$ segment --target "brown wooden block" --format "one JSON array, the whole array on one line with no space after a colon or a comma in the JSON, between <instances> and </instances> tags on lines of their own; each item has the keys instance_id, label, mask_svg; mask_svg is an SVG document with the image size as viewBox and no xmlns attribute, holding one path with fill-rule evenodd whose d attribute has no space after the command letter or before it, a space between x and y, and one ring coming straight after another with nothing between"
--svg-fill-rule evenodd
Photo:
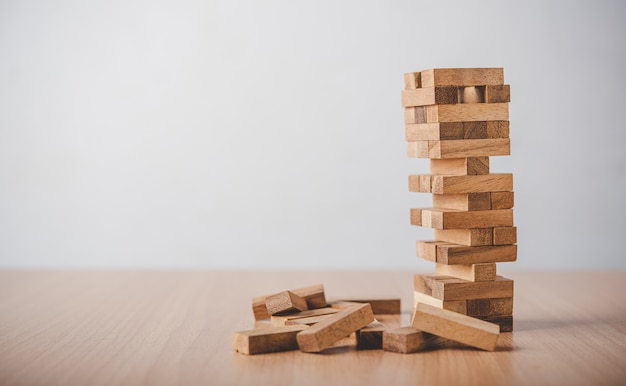
<instances>
[{"instance_id":1,"label":"brown wooden block","mask_svg":"<svg viewBox=\"0 0 626 386\"><path fill-rule=\"evenodd\" d=\"M493 245L502 245L513 244L517 243L517 227L497 227L493 229Z\"/></svg>"},{"instance_id":2,"label":"brown wooden block","mask_svg":"<svg viewBox=\"0 0 626 386\"><path fill-rule=\"evenodd\" d=\"M508 191L513 190L513 174L501 173L503 174L474 175L460 176L449 176L435 175L431 177L432 193L441 194L476 193L481 192L491 192Z\"/></svg>"},{"instance_id":3,"label":"brown wooden block","mask_svg":"<svg viewBox=\"0 0 626 386\"><path fill-rule=\"evenodd\" d=\"M315 324L319 322L330 315L332 314L328 314L326 315L314 316L295 319L290 319L285 321L285 325L287 326L292 325L305 325L309 326Z\"/></svg>"},{"instance_id":4,"label":"brown wooden block","mask_svg":"<svg viewBox=\"0 0 626 386\"><path fill-rule=\"evenodd\" d=\"M490 85L485 87L484 92L484 103L506 103L510 102L510 85Z\"/></svg>"},{"instance_id":5,"label":"brown wooden block","mask_svg":"<svg viewBox=\"0 0 626 386\"><path fill-rule=\"evenodd\" d=\"M457 68L453 69L433 69L421 71L421 87L450 86L472 86L495 85L500 85L504 84L504 73L503 68Z\"/></svg>"},{"instance_id":6,"label":"brown wooden block","mask_svg":"<svg viewBox=\"0 0 626 386\"><path fill-rule=\"evenodd\" d=\"M464 211L491 210L491 194L488 192L482 192L480 193L448 194L433 194L433 207L440 209L450 209Z\"/></svg>"},{"instance_id":7,"label":"brown wooden block","mask_svg":"<svg viewBox=\"0 0 626 386\"><path fill-rule=\"evenodd\" d=\"M327 306L323 284L318 284L311 286L305 287L292 290L293 293L304 298L307 302L307 307L310 309L322 308ZM267 311L265 303L266 298L271 295L262 296L253 298L252 303L252 307L255 320L261 320L269 318L270 316Z\"/></svg>"},{"instance_id":8,"label":"brown wooden block","mask_svg":"<svg viewBox=\"0 0 626 386\"><path fill-rule=\"evenodd\" d=\"M444 301L493 298L500 298L513 297L513 280L507 279L498 275L495 281L477 282L472 282L447 276L429 275L419 275L415 274L414 281L415 291L421 292Z\"/></svg>"},{"instance_id":9,"label":"brown wooden block","mask_svg":"<svg viewBox=\"0 0 626 386\"><path fill-rule=\"evenodd\" d=\"M430 175L409 175L409 192L417 192L430 193L432 190L431 184L432 176Z\"/></svg>"},{"instance_id":10,"label":"brown wooden block","mask_svg":"<svg viewBox=\"0 0 626 386\"><path fill-rule=\"evenodd\" d=\"M463 314L466 314L467 311L466 306L466 300L447 301L443 301L426 294L416 290L414 292L414 302L413 307L415 308L418 303L424 303L440 308ZM423 280L422 283L423 286Z\"/></svg>"},{"instance_id":11,"label":"brown wooden block","mask_svg":"<svg viewBox=\"0 0 626 386\"><path fill-rule=\"evenodd\" d=\"M357 350L363 350L382 349L383 334L387 329L383 324L375 320L375 321L369 324L363 328L356 331L356 346Z\"/></svg>"},{"instance_id":12,"label":"brown wooden block","mask_svg":"<svg viewBox=\"0 0 626 386\"><path fill-rule=\"evenodd\" d=\"M419 88L421 87L421 79L420 72L413 72L411 73L406 73L404 76L404 85L407 90Z\"/></svg>"},{"instance_id":13,"label":"brown wooden block","mask_svg":"<svg viewBox=\"0 0 626 386\"><path fill-rule=\"evenodd\" d=\"M374 316L370 304L362 304L345 309L304 330L297 335L297 339L300 350L306 352L319 352L327 348L340 339L365 326L374 321Z\"/></svg>"},{"instance_id":14,"label":"brown wooden block","mask_svg":"<svg viewBox=\"0 0 626 386\"><path fill-rule=\"evenodd\" d=\"M414 315L412 325L413 328L423 331L461 343L474 347L489 351L495 350L500 331L499 326L488 322L450 311L431 306L427 304L418 303Z\"/></svg>"},{"instance_id":15,"label":"brown wooden block","mask_svg":"<svg viewBox=\"0 0 626 386\"><path fill-rule=\"evenodd\" d=\"M441 159L471 157L484 157L493 156L510 155L510 140L507 138L497 138L493 139L446 140L422 141L408 142L408 157Z\"/></svg>"},{"instance_id":16,"label":"brown wooden block","mask_svg":"<svg viewBox=\"0 0 626 386\"><path fill-rule=\"evenodd\" d=\"M371 305L372 311L375 315L388 314L401 314L401 298L360 298L358 299L344 299L331 303L331 307L342 309L359 304L367 303Z\"/></svg>"},{"instance_id":17,"label":"brown wooden block","mask_svg":"<svg viewBox=\"0 0 626 386\"><path fill-rule=\"evenodd\" d=\"M442 342L442 338L416 329L412 327L404 327L396 329L384 331L382 338L382 347L384 351L386 351L407 354L422 351L436 346Z\"/></svg>"},{"instance_id":18,"label":"brown wooden block","mask_svg":"<svg viewBox=\"0 0 626 386\"><path fill-rule=\"evenodd\" d=\"M481 317L482 320L495 324L499 326L501 332L513 332L513 315L502 315L504 316Z\"/></svg>"},{"instance_id":19,"label":"brown wooden block","mask_svg":"<svg viewBox=\"0 0 626 386\"><path fill-rule=\"evenodd\" d=\"M425 122L431 122L486 121L501 120L505 121L509 119L508 103L479 103L475 104L434 105L425 106ZM421 123L419 122L406 122L409 123Z\"/></svg>"},{"instance_id":20,"label":"brown wooden block","mask_svg":"<svg viewBox=\"0 0 626 386\"><path fill-rule=\"evenodd\" d=\"M295 313L287 315L275 315L271 316L271 323L276 326L281 326L288 325L289 321L295 320L303 318L314 317L333 314L339 311L338 310L330 307L323 308L315 309Z\"/></svg>"},{"instance_id":21,"label":"brown wooden block","mask_svg":"<svg viewBox=\"0 0 626 386\"><path fill-rule=\"evenodd\" d=\"M450 158L444 159L430 159L430 171L431 175L484 175L489 174L490 168L489 157L483 157Z\"/></svg>"},{"instance_id":22,"label":"brown wooden block","mask_svg":"<svg viewBox=\"0 0 626 386\"><path fill-rule=\"evenodd\" d=\"M458 93L456 87L431 87L427 88L422 88L402 91L402 103L403 107L410 107L431 105L438 104L454 104L458 103Z\"/></svg>"},{"instance_id":23,"label":"brown wooden block","mask_svg":"<svg viewBox=\"0 0 626 386\"><path fill-rule=\"evenodd\" d=\"M407 156L411 158L429 158L429 141L417 141L413 142L407 142Z\"/></svg>"},{"instance_id":24,"label":"brown wooden block","mask_svg":"<svg viewBox=\"0 0 626 386\"><path fill-rule=\"evenodd\" d=\"M496 279L496 263L462 264L449 265L438 263L436 266L436 273L439 275L454 277L473 282L482 281L492 281Z\"/></svg>"},{"instance_id":25,"label":"brown wooden block","mask_svg":"<svg viewBox=\"0 0 626 386\"><path fill-rule=\"evenodd\" d=\"M513 311L513 300L512 296L507 298L498 298L478 299L466 300L466 314L475 317L490 317L508 315L512 315Z\"/></svg>"},{"instance_id":26,"label":"brown wooden block","mask_svg":"<svg viewBox=\"0 0 626 386\"><path fill-rule=\"evenodd\" d=\"M494 263L499 262L509 262L516 261L517 257L517 245L472 246L468 246L456 244L444 243L438 243L436 249L436 259L437 263L450 265L463 264Z\"/></svg>"},{"instance_id":27,"label":"brown wooden block","mask_svg":"<svg viewBox=\"0 0 626 386\"><path fill-rule=\"evenodd\" d=\"M510 124L508 120L503 120L501 121L490 121L486 122L487 134L487 138L508 138L510 131Z\"/></svg>"},{"instance_id":28,"label":"brown wooden block","mask_svg":"<svg viewBox=\"0 0 626 386\"><path fill-rule=\"evenodd\" d=\"M306 300L290 291L285 291L266 297L266 305L268 313L271 315L287 314L299 311L306 311L308 308Z\"/></svg>"},{"instance_id":29,"label":"brown wooden block","mask_svg":"<svg viewBox=\"0 0 626 386\"><path fill-rule=\"evenodd\" d=\"M416 253L417 257L420 257L433 262L436 262L437 245L440 243L436 241L424 241L420 240L416 242Z\"/></svg>"},{"instance_id":30,"label":"brown wooden block","mask_svg":"<svg viewBox=\"0 0 626 386\"><path fill-rule=\"evenodd\" d=\"M458 229L440 230L436 229L434 232L435 239L444 242L469 246L474 246L493 245L493 228L475 228L473 229Z\"/></svg>"},{"instance_id":31,"label":"brown wooden block","mask_svg":"<svg viewBox=\"0 0 626 386\"><path fill-rule=\"evenodd\" d=\"M514 191L500 191L498 192L492 192L491 197L491 205L492 209L510 209L514 207Z\"/></svg>"},{"instance_id":32,"label":"brown wooden block","mask_svg":"<svg viewBox=\"0 0 626 386\"><path fill-rule=\"evenodd\" d=\"M418 124L427 123L426 114L426 106L420 106L418 107L413 107L405 108L405 124Z\"/></svg>"},{"instance_id":33,"label":"brown wooden block","mask_svg":"<svg viewBox=\"0 0 626 386\"><path fill-rule=\"evenodd\" d=\"M458 97L459 103L485 103L485 90L486 86L468 86L466 87L458 87Z\"/></svg>"},{"instance_id":34,"label":"brown wooden block","mask_svg":"<svg viewBox=\"0 0 626 386\"><path fill-rule=\"evenodd\" d=\"M442 123L436 122L438 123L417 123L407 124L405 127L406 140L410 142L415 141L433 140L464 139L464 130L462 122L446 122Z\"/></svg>"},{"instance_id":35,"label":"brown wooden block","mask_svg":"<svg viewBox=\"0 0 626 386\"><path fill-rule=\"evenodd\" d=\"M485 228L513 226L513 210L509 209L505 210L469 211L460 211L448 209L428 208L414 209L411 209L411 224L426 227L437 229L458 229ZM421 218L417 217L421 214Z\"/></svg>"},{"instance_id":36,"label":"brown wooden block","mask_svg":"<svg viewBox=\"0 0 626 386\"><path fill-rule=\"evenodd\" d=\"M269 327L245 331L234 332L233 339L234 351L249 355L294 350L298 349L297 338L297 334L309 327L301 326L297 326Z\"/></svg>"}]
</instances>

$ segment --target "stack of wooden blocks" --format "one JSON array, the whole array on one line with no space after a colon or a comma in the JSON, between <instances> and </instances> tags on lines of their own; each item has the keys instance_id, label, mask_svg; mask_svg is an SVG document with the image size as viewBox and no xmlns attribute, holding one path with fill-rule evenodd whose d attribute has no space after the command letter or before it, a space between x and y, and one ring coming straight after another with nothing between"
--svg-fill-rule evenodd
<instances>
[{"instance_id":1,"label":"stack of wooden blocks","mask_svg":"<svg viewBox=\"0 0 626 386\"><path fill-rule=\"evenodd\" d=\"M511 173L501 174L490 173L490 156L510 156L508 104L510 100L510 87L504 83L503 68L467 68L463 69L435 69L405 74L405 89L402 93L402 103L405 110L406 135L409 157L430 158L430 174L409 176L409 188L411 192L432 193L433 208L411 209L411 224L434 229L434 241L417 241L417 256L436 263L436 275L414 275L414 304L422 303L463 314L499 325L501 331L513 331L513 280L496 275L496 262L513 262L517 259L516 228L513 223L513 177Z\"/></svg>"}]
</instances>

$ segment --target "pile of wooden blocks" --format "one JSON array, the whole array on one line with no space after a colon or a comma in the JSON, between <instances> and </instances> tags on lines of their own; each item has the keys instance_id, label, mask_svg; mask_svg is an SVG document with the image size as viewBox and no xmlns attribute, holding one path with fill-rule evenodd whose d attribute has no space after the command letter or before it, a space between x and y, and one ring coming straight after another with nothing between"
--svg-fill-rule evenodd
<instances>
[{"instance_id":1,"label":"pile of wooden blocks","mask_svg":"<svg viewBox=\"0 0 626 386\"><path fill-rule=\"evenodd\" d=\"M402 103L405 110L406 135L409 157L430 158L430 174L409 176L409 191L432 193L433 208L411 209L411 224L434 229L434 241L417 241L417 256L436 263L436 275L414 275L414 305L427 304L497 324L501 331L513 331L513 280L496 275L496 263L516 261L517 255L517 235L513 220L513 175L509 173L499 174L490 173L490 156L510 156L508 104L510 100L510 87L504 83L503 68L467 68L463 69L435 69L405 74L405 89L402 93Z\"/></svg>"}]
</instances>

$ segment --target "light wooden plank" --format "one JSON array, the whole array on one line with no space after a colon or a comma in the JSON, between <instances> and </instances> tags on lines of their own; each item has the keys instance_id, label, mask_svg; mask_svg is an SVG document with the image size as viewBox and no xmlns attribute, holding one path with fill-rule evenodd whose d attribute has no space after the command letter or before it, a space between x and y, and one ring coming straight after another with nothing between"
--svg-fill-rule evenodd
<instances>
[{"instance_id":1,"label":"light wooden plank","mask_svg":"<svg viewBox=\"0 0 626 386\"><path fill-rule=\"evenodd\" d=\"M266 307L269 315L275 315L286 314L295 312L308 310L308 308L306 300L290 291L285 291L266 297Z\"/></svg>"},{"instance_id":2,"label":"light wooden plank","mask_svg":"<svg viewBox=\"0 0 626 386\"><path fill-rule=\"evenodd\" d=\"M491 193L487 192L482 192L478 193L450 194L432 194L434 208L443 209L449 209L463 211L473 211L488 210L492 209L491 204Z\"/></svg>"},{"instance_id":3,"label":"light wooden plank","mask_svg":"<svg viewBox=\"0 0 626 386\"><path fill-rule=\"evenodd\" d=\"M304 298L307 302L307 307L310 309L322 308L327 306L323 284L314 285L291 290L295 294ZM252 299L252 308L255 320L263 320L270 317L265 304L266 298L271 295L264 295Z\"/></svg>"},{"instance_id":4,"label":"light wooden plank","mask_svg":"<svg viewBox=\"0 0 626 386\"><path fill-rule=\"evenodd\" d=\"M472 86L495 85L500 85L504 84L504 72L503 68L444 68L440 69L432 69L421 71L421 83L422 87L451 86Z\"/></svg>"},{"instance_id":5,"label":"light wooden plank","mask_svg":"<svg viewBox=\"0 0 626 386\"><path fill-rule=\"evenodd\" d=\"M473 229L451 229L443 230L435 229L434 233L435 239L444 242L469 246L474 246L493 245L493 228L475 228ZM421 211L420 213L420 222L421 220Z\"/></svg>"},{"instance_id":6,"label":"light wooden plank","mask_svg":"<svg viewBox=\"0 0 626 386\"><path fill-rule=\"evenodd\" d=\"M509 209L505 210L469 211L458 211L449 209L427 208L411 208L411 224L414 225L438 229L461 229L502 227L513 226L513 210Z\"/></svg>"},{"instance_id":7,"label":"light wooden plank","mask_svg":"<svg viewBox=\"0 0 626 386\"><path fill-rule=\"evenodd\" d=\"M382 349L385 351L406 354L417 352L432 348L442 343L443 338L418 330L409 326L382 332Z\"/></svg>"},{"instance_id":8,"label":"light wooden plank","mask_svg":"<svg viewBox=\"0 0 626 386\"><path fill-rule=\"evenodd\" d=\"M337 313L339 310L328 307L323 308L315 309L295 313L287 315L271 315L271 323L276 326L282 326L287 325L289 321L296 320L296 319L312 317L327 315Z\"/></svg>"},{"instance_id":9,"label":"light wooden plank","mask_svg":"<svg viewBox=\"0 0 626 386\"><path fill-rule=\"evenodd\" d=\"M490 166L489 157L470 157L458 158L436 159L430 159L430 175L487 175L490 171Z\"/></svg>"},{"instance_id":10,"label":"light wooden plank","mask_svg":"<svg viewBox=\"0 0 626 386\"><path fill-rule=\"evenodd\" d=\"M508 103L478 103L474 104L437 105L425 106L425 122L447 122L470 121L505 121L509 119L509 114Z\"/></svg>"},{"instance_id":11,"label":"light wooden plank","mask_svg":"<svg viewBox=\"0 0 626 386\"><path fill-rule=\"evenodd\" d=\"M414 290L439 299L445 301L476 299L497 298L502 298L513 297L513 280L498 276L495 281L479 282L472 282L447 276L431 275L420 275L416 274L414 277Z\"/></svg>"},{"instance_id":12,"label":"light wooden plank","mask_svg":"<svg viewBox=\"0 0 626 386\"><path fill-rule=\"evenodd\" d=\"M438 104L454 104L458 103L458 91L456 87L431 87L429 88L422 88L406 90L403 90L401 99L403 107L410 107L431 105Z\"/></svg>"},{"instance_id":13,"label":"light wooden plank","mask_svg":"<svg viewBox=\"0 0 626 386\"><path fill-rule=\"evenodd\" d=\"M297 334L308 327L299 325L295 326L271 327L235 332L233 335L233 345L235 351L243 354L250 355L285 351L298 349L298 345L296 339Z\"/></svg>"},{"instance_id":14,"label":"light wooden plank","mask_svg":"<svg viewBox=\"0 0 626 386\"><path fill-rule=\"evenodd\" d=\"M450 265L439 263L436 266L436 273L439 275L454 277L473 282L480 281L492 281L496 279L496 263L459 264Z\"/></svg>"}]
</instances>

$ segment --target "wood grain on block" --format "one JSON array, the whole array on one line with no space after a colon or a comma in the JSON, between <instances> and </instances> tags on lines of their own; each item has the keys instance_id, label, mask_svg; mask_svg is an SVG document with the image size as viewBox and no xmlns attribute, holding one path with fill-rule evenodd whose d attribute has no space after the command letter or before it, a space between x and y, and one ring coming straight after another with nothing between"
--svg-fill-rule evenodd
<instances>
[{"instance_id":1,"label":"wood grain on block","mask_svg":"<svg viewBox=\"0 0 626 386\"><path fill-rule=\"evenodd\" d=\"M431 275L421 275L415 274L414 279L415 291L421 292L444 301L495 298L502 298L513 297L513 281L497 275L495 281L477 282L472 282L447 276Z\"/></svg>"},{"instance_id":2,"label":"wood grain on block","mask_svg":"<svg viewBox=\"0 0 626 386\"><path fill-rule=\"evenodd\" d=\"M491 197L491 205L492 209L510 209L514 207L514 191L500 191L498 192L492 192Z\"/></svg>"},{"instance_id":3,"label":"wood grain on block","mask_svg":"<svg viewBox=\"0 0 626 386\"><path fill-rule=\"evenodd\" d=\"M438 104L455 104L459 102L457 89L457 87L436 87L422 88L402 91L402 103L403 107L410 107L431 105Z\"/></svg>"},{"instance_id":4,"label":"wood grain on block","mask_svg":"<svg viewBox=\"0 0 626 386\"><path fill-rule=\"evenodd\" d=\"M501 332L513 332L513 315L501 315L503 316L482 317L479 319L495 324L499 326Z\"/></svg>"},{"instance_id":5,"label":"wood grain on block","mask_svg":"<svg viewBox=\"0 0 626 386\"><path fill-rule=\"evenodd\" d=\"M307 302L307 308L312 309L327 307L323 285L320 284L310 286L296 289L290 291L297 295L304 298ZM265 304L266 298L272 295L267 295L263 296L252 298L252 307L255 320L263 320L270 317Z\"/></svg>"},{"instance_id":6,"label":"wood grain on block","mask_svg":"<svg viewBox=\"0 0 626 386\"><path fill-rule=\"evenodd\" d=\"M361 350L382 349L383 332L388 329L381 323L375 320L375 321L369 324L363 328L356 331L356 346L357 350Z\"/></svg>"},{"instance_id":7,"label":"wood grain on block","mask_svg":"<svg viewBox=\"0 0 626 386\"><path fill-rule=\"evenodd\" d=\"M466 300L466 314L475 317L488 317L508 315L512 315L513 311L513 300L512 296L507 298L498 298L478 299Z\"/></svg>"},{"instance_id":8,"label":"wood grain on block","mask_svg":"<svg viewBox=\"0 0 626 386\"><path fill-rule=\"evenodd\" d=\"M328 314L326 315L314 316L295 319L290 319L285 321L285 325L287 326L292 325L305 325L309 326L315 324L319 322L330 315L332 314Z\"/></svg>"},{"instance_id":9,"label":"wood grain on block","mask_svg":"<svg viewBox=\"0 0 626 386\"><path fill-rule=\"evenodd\" d=\"M509 116L508 103L479 103L475 104L434 105L425 106L425 122L456 122L460 121L464 122L469 121L504 121L509 120ZM421 123L419 122L405 122L408 123Z\"/></svg>"},{"instance_id":10,"label":"wood grain on block","mask_svg":"<svg viewBox=\"0 0 626 386\"><path fill-rule=\"evenodd\" d=\"M407 123L405 127L406 141L437 140L452 140L509 138L509 121L470 121L468 122L455 122ZM412 115L416 115L413 111Z\"/></svg>"},{"instance_id":11,"label":"wood grain on block","mask_svg":"<svg viewBox=\"0 0 626 386\"><path fill-rule=\"evenodd\" d=\"M414 293L414 300L413 307L415 308L418 302L424 303L440 308L463 314L466 314L467 311L466 306L466 300L447 301L443 301L419 291L415 290Z\"/></svg>"},{"instance_id":12,"label":"wood grain on block","mask_svg":"<svg viewBox=\"0 0 626 386\"><path fill-rule=\"evenodd\" d=\"M490 85L485 87L484 94L484 103L506 103L510 102L510 85Z\"/></svg>"},{"instance_id":13,"label":"wood grain on block","mask_svg":"<svg viewBox=\"0 0 626 386\"><path fill-rule=\"evenodd\" d=\"M411 72L413 73L408 73L404 74L404 81L405 89L409 90L419 88L421 87L421 79L420 72Z\"/></svg>"},{"instance_id":14,"label":"wood grain on block","mask_svg":"<svg viewBox=\"0 0 626 386\"><path fill-rule=\"evenodd\" d=\"M407 156L411 158L429 158L429 141L417 141L413 142L407 142Z\"/></svg>"},{"instance_id":15,"label":"wood grain on block","mask_svg":"<svg viewBox=\"0 0 626 386\"><path fill-rule=\"evenodd\" d=\"M450 176L435 175L431 177L432 193L441 194L472 193L483 192L490 192L509 191L513 190L513 175L509 173L503 173L499 174Z\"/></svg>"},{"instance_id":16,"label":"wood grain on block","mask_svg":"<svg viewBox=\"0 0 626 386\"><path fill-rule=\"evenodd\" d=\"M499 326L488 322L450 311L431 306L427 304L418 303L414 315L412 325L413 328L423 331L461 343L474 347L489 351L495 350L500 332Z\"/></svg>"},{"instance_id":17,"label":"wood grain on block","mask_svg":"<svg viewBox=\"0 0 626 386\"><path fill-rule=\"evenodd\" d=\"M463 158L432 159L430 159L430 175L485 175L490 173L490 166L489 157L467 157Z\"/></svg>"},{"instance_id":18,"label":"wood grain on block","mask_svg":"<svg viewBox=\"0 0 626 386\"><path fill-rule=\"evenodd\" d=\"M494 227L493 230L493 245L502 245L513 244L517 243L517 227Z\"/></svg>"},{"instance_id":19,"label":"wood grain on block","mask_svg":"<svg viewBox=\"0 0 626 386\"><path fill-rule=\"evenodd\" d=\"M338 312L338 310L330 307L326 307L324 308L314 309L295 313L287 315L275 315L271 316L271 321L273 325L278 326L282 326L287 325L287 321L303 318L313 317L325 315L333 314Z\"/></svg>"},{"instance_id":20,"label":"wood grain on block","mask_svg":"<svg viewBox=\"0 0 626 386\"><path fill-rule=\"evenodd\" d=\"M436 259L437 263L452 265L463 264L493 263L499 262L512 262L517 260L517 245L472 246L468 246L456 244L445 243L441 243L437 245Z\"/></svg>"},{"instance_id":21,"label":"wood grain on block","mask_svg":"<svg viewBox=\"0 0 626 386\"><path fill-rule=\"evenodd\" d=\"M451 209L465 211L490 210L491 209L491 193L487 192L481 192L479 193L447 194L433 194L433 207L441 209Z\"/></svg>"},{"instance_id":22,"label":"wood grain on block","mask_svg":"<svg viewBox=\"0 0 626 386\"><path fill-rule=\"evenodd\" d=\"M487 127L487 138L508 138L510 133L510 122L507 120L502 120L498 121L486 121Z\"/></svg>"},{"instance_id":23,"label":"wood grain on block","mask_svg":"<svg viewBox=\"0 0 626 386\"><path fill-rule=\"evenodd\" d=\"M433 176L429 175L409 175L409 192L415 192L430 193L432 190L432 184L431 184Z\"/></svg>"},{"instance_id":24,"label":"wood grain on block","mask_svg":"<svg viewBox=\"0 0 626 386\"><path fill-rule=\"evenodd\" d=\"M283 351L294 350L298 349L297 338L297 334L309 327L300 325L298 326L269 327L245 331L240 331L233 334L234 351L249 355L268 353Z\"/></svg>"},{"instance_id":25,"label":"wood grain on block","mask_svg":"<svg viewBox=\"0 0 626 386\"><path fill-rule=\"evenodd\" d=\"M513 226L513 210L509 209L505 210L469 211L461 211L449 209L427 208L414 209L414 207L411 211L411 224L426 227L437 229L456 229L487 228Z\"/></svg>"},{"instance_id":26,"label":"wood grain on block","mask_svg":"<svg viewBox=\"0 0 626 386\"><path fill-rule=\"evenodd\" d=\"M456 229L440 230L436 229L434 232L435 239L444 242L469 246L476 246L493 245L493 228L475 228L473 229Z\"/></svg>"},{"instance_id":27,"label":"wood grain on block","mask_svg":"<svg viewBox=\"0 0 626 386\"><path fill-rule=\"evenodd\" d=\"M304 330L297 335L297 340L301 351L308 352L319 352L327 348L340 339L365 326L374 321L374 316L370 305L367 303L345 309Z\"/></svg>"},{"instance_id":28,"label":"wood grain on block","mask_svg":"<svg viewBox=\"0 0 626 386\"><path fill-rule=\"evenodd\" d=\"M423 141L408 142L408 153L410 157L440 159L470 157L480 157L510 155L510 140L507 138L498 138L494 139L447 140Z\"/></svg>"},{"instance_id":29,"label":"wood grain on block","mask_svg":"<svg viewBox=\"0 0 626 386\"><path fill-rule=\"evenodd\" d=\"M416 256L433 262L437 262L437 245L441 242L435 241L428 241L418 240L416 243Z\"/></svg>"},{"instance_id":30,"label":"wood grain on block","mask_svg":"<svg viewBox=\"0 0 626 386\"><path fill-rule=\"evenodd\" d=\"M421 87L450 86L471 86L494 85L504 85L504 72L503 68L452 68L448 69L433 69L421 71Z\"/></svg>"},{"instance_id":31,"label":"wood grain on block","mask_svg":"<svg viewBox=\"0 0 626 386\"><path fill-rule=\"evenodd\" d=\"M344 299L331 303L331 307L342 309L352 306L365 303L370 304L372 311L375 315L394 314L401 314L401 298L353 298L351 299Z\"/></svg>"},{"instance_id":32,"label":"wood grain on block","mask_svg":"<svg viewBox=\"0 0 626 386\"><path fill-rule=\"evenodd\" d=\"M266 304L267 310L270 315L277 315L309 310L308 308L306 300L290 291L285 291L266 297Z\"/></svg>"},{"instance_id":33,"label":"wood grain on block","mask_svg":"<svg viewBox=\"0 0 626 386\"><path fill-rule=\"evenodd\" d=\"M384 351L386 351L407 354L422 351L433 347L442 342L442 338L416 329L412 327L403 327L401 328L384 331L382 337L382 347Z\"/></svg>"},{"instance_id":34,"label":"wood grain on block","mask_svg":"<svg viewBox=\"0 0 626 386\"><path fill-rule=\"evenodd\" d=\"M426 112L426 106L419 106L417 107L409 107L404 109L405 119L405 124L416 124L427 123Z\"/></svg>"},{"instance_id":35,"label":"wood grain on block","mask_svg":"<svg viewBox=\"0 0 626 386\"><path fill-rule=\"evenodd\" d=\"M439 275L454 277L473 282L480 281L492 281L496 279L496 263L460 264L451 265L438 263L436 266L436 273Z\"/></svg>"}]
</instances>

